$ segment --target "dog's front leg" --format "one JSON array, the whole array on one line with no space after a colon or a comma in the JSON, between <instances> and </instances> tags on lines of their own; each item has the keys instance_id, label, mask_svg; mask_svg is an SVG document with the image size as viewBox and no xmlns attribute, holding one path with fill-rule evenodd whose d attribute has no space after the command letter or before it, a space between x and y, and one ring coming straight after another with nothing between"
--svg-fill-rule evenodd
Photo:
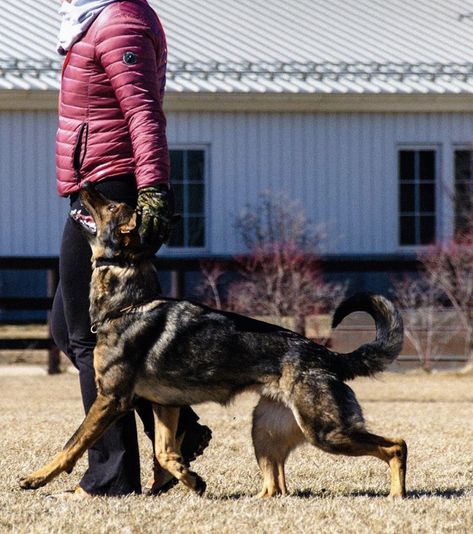
<instances>
[{"instance_id":1,"label":"dog's front leg","mask_svg":"<svg viewBox=\"0 0 473 534\"><path fill-rule=\"evenodd\" d=\"M124 413L123 404L119 399L98 394L83 422L66 444L63 449L50 463L26 477L20 479L20 486L24 489L35 489L46 484L63 471L70 473L78 460L87 449L92 446L99 437L108 429L110 425Z\"/></svg>"},{"instance_id":2,"label":"dog's front leg","mask_svg":"<svg viewBox=\"0 0 473 534\"><path fill-rule=\"evenodd\" d=\"M201 496L206 488L206 484L200 476L190 470L183 462L176 440L176 433L179 419L180 409L175 407L169 407L153 404L153 410L155 421L155 454L160 466L185 485Z\"/></svg>"}]
</instances>

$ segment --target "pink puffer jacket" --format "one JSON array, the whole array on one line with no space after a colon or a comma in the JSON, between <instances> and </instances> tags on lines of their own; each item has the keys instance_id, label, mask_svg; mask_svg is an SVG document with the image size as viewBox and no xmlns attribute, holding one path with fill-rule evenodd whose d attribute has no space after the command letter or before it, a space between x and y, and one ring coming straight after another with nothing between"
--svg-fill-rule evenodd
<instances>
[{"instance_id":1,"label":"pink puffer jacket","mask_svg":"<svg viewBox=\"0 0 473 534\"><path fill-rule=\"evenodd\" d=\"M81 39L72 46L64 62L59 105L59 124L56 141L57 186L60 195L65 196L78 191L82 182L86 180L93 182L112 176L134 173L138 188L159 183L167 183L169 178L169 157L165 130L166 122L162 107L164 92L167 50L164 32L158 18L146 0L125 0L108 5L95 20Z\"/></svg>"}]
</instances>

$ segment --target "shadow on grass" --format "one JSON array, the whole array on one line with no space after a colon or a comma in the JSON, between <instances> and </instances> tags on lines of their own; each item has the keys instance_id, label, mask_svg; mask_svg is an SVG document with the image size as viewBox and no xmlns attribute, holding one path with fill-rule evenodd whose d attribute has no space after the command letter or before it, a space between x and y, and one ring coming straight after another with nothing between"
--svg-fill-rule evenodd
<instances>
[{"instance_id":1,"label":"shadow on grass","mask_svg":"<svg viewBox=\"0 0 473 534\"><path fill-rule=\"evenodd\" d=\"M416 499L416 498L429 497L439 497L447 499L451 499L461 497L465 495L465 490L456 488L447 488L443 489L419 490L408 491L408 497Z\"/></svg>"},{"instance_id":2,"label":"shadow on grass","mask_svg":"<svg viewBox=\"0 0 473 534\"><path fill-rule=\"evenodd\" d=\"M355 496L376 497L384 498L388 494L377 493L373 491L344 493L340 494L335 494L327 490L321 489L323 490L316 491L309 489L305 489L301 490L291 491L287 494L287 497L293 497L303 499L319 498L321 499L329 497L351 497ZM213 495L207 494L207 498L213 500L237 500L241 498L257 498L255 494L237 493L225 495Z\"/></svg>"},{"instance_id":3,"label":"shadow on grass","mask_svg":"<svg viewBox=\"0 0 473 534\"><path fill-rule=\"evenodd\" d=\"M207 499L216 501L237 500L244 498L256 498L256 494L250 494L238 492L226 495L217 495L208 493L204 495Z\"/></svg>"},{"instance_id":4,"label":"shadow on grass","mask_svg":"<svg viewBox=\"0 0 473 534\"><path fill-rule=\"evenodd\" d=\"M389 496L387 492L379 492L372 490L361 490L342 493L336 493L324 489L316 491L309 489L295 491L290 493L290 496L297 497L303 499L314 498L339 497L365 497L385 499ZM456 488L444 488L446 489L417 490L407 491L407 499L416 499L426 497L439 497L447 499L451 499L461 497L465 495L465 490Z\"/></svg>"},{"instance_id":5,"label":"shadow on grass","mask_svg":"<svg viewBox=\"0 0 473 534\"><path fill-rule=\"evenodd\" d=\"M380 498L384 498L388 495L386 493L382 493L370 490L362 490L343 493L339 493L333 492L329 490L323 489L316 491L309 489L303 489L291 493L292 496L305 499L312 498L342 497L365 497Z\"/></svg>"},{"instance_id":6,"label":"shadow on grass","mask_svg":"<svg viewBox=\"0 0 473 534\"><path fill-rule=\"evenodd\" d=\"M383 492L379 492L372 490L363 490L341 493L336 493L329 490L322 489L317 491L307 488L305 489L289 492L288 496L303 499L309 499L316 498L321 499L329 497L366 497L383 499L387 499L389 493ZM465 490L456 488L447 488L443 489L421 490L407 491L407 499L418 499L428 497L440 497L446 499L452 499L461 497L465 495ZM210 500L220 501L231 500L238 500L244 498L256 498L256 494L250 494L239 492L226 495L207 494L206 498Z\"/></svg>"}]
</instances>

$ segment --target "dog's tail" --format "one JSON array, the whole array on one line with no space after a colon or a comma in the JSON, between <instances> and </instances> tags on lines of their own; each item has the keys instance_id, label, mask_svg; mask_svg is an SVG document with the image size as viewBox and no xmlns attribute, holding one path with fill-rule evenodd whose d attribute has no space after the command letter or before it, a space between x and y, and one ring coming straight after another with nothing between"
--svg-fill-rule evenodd
<instances>
[{"instance_id":1,"label":"dog's tail","mask_svg":"<svg viewBox=\"0 0 473 534\"><path fill-rule=\"evenodd\" d=\"M333 317L332 325L333 329L349 314L359 311L365 312L372 316L375 322L377 334L374 341L364 344L354 351L346 354L332 353L334 357L332 361L333 370L341 380L349 380L359 376L370 376L384 370L399 354L402 348L404 334L402 318L399 312L390 301L382 296L360 293L344 301L336 310Z\"/></svg>"}]
</instances>

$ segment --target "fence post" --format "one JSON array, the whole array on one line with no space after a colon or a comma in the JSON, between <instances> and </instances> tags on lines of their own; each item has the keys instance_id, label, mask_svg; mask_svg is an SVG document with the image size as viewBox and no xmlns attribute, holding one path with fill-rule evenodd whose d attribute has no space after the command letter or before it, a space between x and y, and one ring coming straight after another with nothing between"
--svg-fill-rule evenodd
<instances>
[{"instance_id":1,"label":"fence post","mask_svg":"<svg viewBox=\"0 0 473 534\"><path fill-rule=\"evenodd\" d=\"M49 343L48 350L48 374L60 374L60 351L54 342L51 333L51 311L48 311L47 315L48 333L48 339ZM51 298L54 297L59 280L58 265L47 270L47 296Z\"/></svg>"},{"instance_id":2,"label":"fence post","mask_svg":"<svg viewBox=\"0 0 473 534\"><path fill-rule=\"evenodd\" d=\"M179 299L183 298L184 294L185 284L185 278L184 271L180 268L171 270L171 297L174 298Z\"/></svg>"}]
</instances>

